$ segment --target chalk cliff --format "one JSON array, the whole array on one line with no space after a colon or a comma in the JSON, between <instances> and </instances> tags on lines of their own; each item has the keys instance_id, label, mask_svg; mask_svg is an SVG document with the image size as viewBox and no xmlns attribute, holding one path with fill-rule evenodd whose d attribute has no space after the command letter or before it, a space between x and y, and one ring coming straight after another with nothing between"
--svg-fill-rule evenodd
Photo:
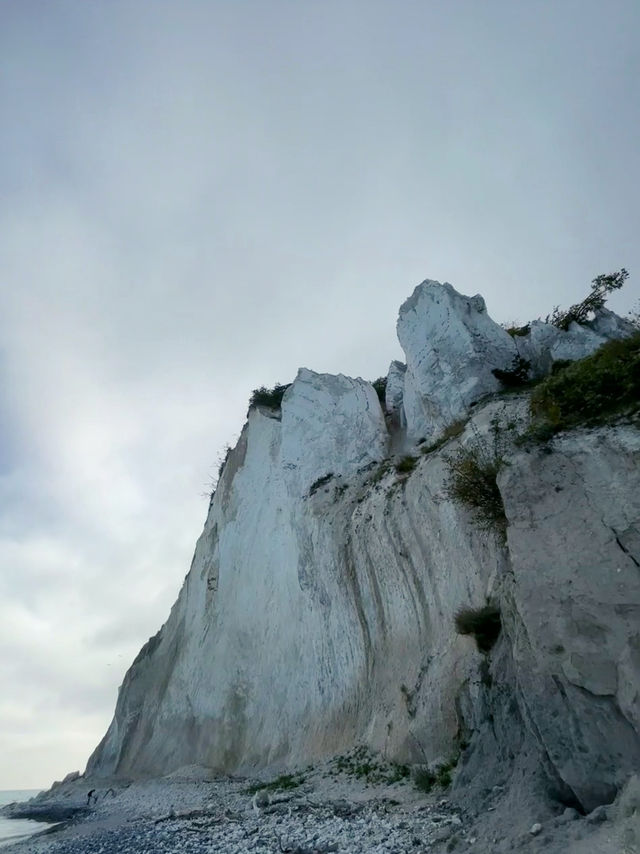
<instances>
[{"instance_id":1,"label":"chalk cliff","mask_svg":"<svg viewBox=\"0 0 640 854\"><path fill-rule=\"evenodd\" d=\"M518 446L512 439L528 425L527 393L502 395L492 368L508 369L517 354L530 361L535 374L547 371L555 359L582 358L608 339L629 332L618 318L605 311L588 327L574 325L567 333L538 321L526 336L512 337L489 318L482 297L463 297L449 285L426 280L401 307L397 330L407 361L390 365L385 413L372 386L364 380L300 370L278 408L252 407L238 444L228 457L188 574L167 622L139 653L121 686L113 723L88 763L88 775L131 777L162 774L192 762L229 772L310 762L365 743L395 760L420 763L452 758L464 747L455 784L480 791L516 778L584 811L609 801L632 771L640 769L640 432L630 424L561 433L546 445ZM479 530L469 510L447 497L448 459L459 446L494 441L497 430L505 463L497 479L507 519L506 533ZM480 655L471 639L456 634L453 617L460 606L481 606L489 597L500 606L503 629L489 656ZM397 472L393 453L413 453L413 470ZM442 431L463 417L468 423L449 439Z\"/></svg>"}]
</instances>

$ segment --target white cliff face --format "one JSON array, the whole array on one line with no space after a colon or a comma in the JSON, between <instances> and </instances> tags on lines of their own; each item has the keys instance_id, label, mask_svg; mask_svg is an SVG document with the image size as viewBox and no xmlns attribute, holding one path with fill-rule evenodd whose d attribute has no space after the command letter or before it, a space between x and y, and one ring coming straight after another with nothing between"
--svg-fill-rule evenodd
<instances>
[{"instance_id":1,"label":"white cliff face","mask_svg":"<svg viewBox=\"0 0 640 854\"><path fill-rule=\"evenodd\" d=\"M373 462L382 460L387 454L388 436L383 414L377 394L368 382L343 376L321 375L302 368L287 393L282 407L281 456L283 468L288 471L291 484L301 493L306 492L318 478L329 475L345 478Z\"/></svg>"},{"instance_id":2,"label":"white cliff face","mask_svg":"<svg viewBox=\"0 0 640 854\"><path fill-rule=\"evenodd\" d=\"M281 411L255 408L227 462L180 596L161 632L144 647L124 680L112 725L87 765L89 774L145 777L195 763L229 772L310 762L364 742L398 760L420 762L453 756L462 739L471 740L460 779L496 782L532 764L558 797L587 809L604 801L640 762L640 527L640 435L632 426L575 432L556 438L548 448L521 450L508 439L528 415L526 394L491 400L477 407L464 433L438 450L419 455L413 472L401 476L385 459L391 447L387 424L375 391L364 381L318 374L302 369L284 397ZM486 315L481 299L460 297L449 285L422 284L400 312L408 368L393 367L387 389L388 422L399 431L398 410L414 435L433 435L493 384L493 375L474 376L484 345L498 367L508 367L516 346ZM447 458L459 446L486 434L491 421L504 425L506 464L498 482L508 519L507 538L477 530L469 511L446 498ZM483 604L489 595L500 604L504 629L488 663L482 659L471 640L456 635L452 621L459 606ZM428 356L428 331L447 325L456 340L447 354L445 336L437 337L438 357ZM446 401L445 377L461 383ZM428 388L433 388L433 407L424 405Z\"/></svg>"},{"instance_id":3,"label":"white cliff face","mask_svg":"<svg viewBox=\"0 0 640 854\"><path fill-rule=\"evenodd\" d=\"M401 307L397 327L398 337L407 358L403 403L409 438L433 440L448 425L466 415L470 406L484 395L498 390L500 386L491 369L509 367L517 352L512 337L488 316L483 298L479 295L468 297L459 294L451 285L425 280Z\"/></svg>"}]
</instances>

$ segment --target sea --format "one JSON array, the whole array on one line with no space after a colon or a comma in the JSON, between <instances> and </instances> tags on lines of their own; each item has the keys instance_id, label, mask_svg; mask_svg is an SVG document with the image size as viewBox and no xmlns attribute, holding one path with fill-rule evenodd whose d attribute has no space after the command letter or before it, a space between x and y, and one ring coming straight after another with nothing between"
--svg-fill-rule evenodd
<instances>
[{"instance_id":1,"label":"sea","mask_svg":"<svg viewBox=\"0 0 640 854\"><path fill-rule=\"evenodd\" d=\"M42 822L37 822L25 819L8 819L0 816L0 849L47 829L52 825ZM42 790L0 790L0 807L15 801L25 801L37 795Z\"/></svg>"}]
</instances>

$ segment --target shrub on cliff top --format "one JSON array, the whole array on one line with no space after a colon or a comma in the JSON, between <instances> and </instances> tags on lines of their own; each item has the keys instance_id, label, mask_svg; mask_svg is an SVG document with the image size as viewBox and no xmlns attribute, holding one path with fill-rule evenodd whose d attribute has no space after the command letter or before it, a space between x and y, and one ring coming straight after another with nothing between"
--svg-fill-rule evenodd
<instances>
[{"instance_id":1,"label":"shrub on cliff top","mask_svg":"<svg viewBox=\"0 0 640 854\"><path fill-rule=\"evenodd\" d=\"M624 412L636 412L640 407L640 333L625 339L609 341L592 355L567 365L560 372L546 378L533 392L531 398L531 412L533 417L554 432L575 426L601 423L611 416Z\"/></svg>"},{"instance_id":2,"label":"shrub on cliff top","mask_svg":"<svg viewBox=\"0 0 640 854\"><path fill-rule=\"evenodd\" d=\"M284 394L291 384L276 384L273 388L269 389L264 386L254 390L251 395L249 402L249 409L258 406L263 406L272 409L280 409Z\"/></svg>"}]
</instances>

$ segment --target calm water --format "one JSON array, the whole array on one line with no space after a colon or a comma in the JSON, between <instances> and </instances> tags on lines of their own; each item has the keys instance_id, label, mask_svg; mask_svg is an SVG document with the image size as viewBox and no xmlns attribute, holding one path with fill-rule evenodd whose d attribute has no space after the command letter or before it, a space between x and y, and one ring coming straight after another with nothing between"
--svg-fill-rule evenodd
<instances>
[{"instance_id":1,"label":"calm water","mask_svg":"<svg viewBox=\"0 0 640 854\"><path fill-rule=\"evenodd\" d=\"M50 826L45 823L22 819L7 819L0 816L0 848L44 830ZM14 801L24 801L36 795L40 790L8 790L0 791L0 807L5 805Z\"/></svg>"}]
</instances>

